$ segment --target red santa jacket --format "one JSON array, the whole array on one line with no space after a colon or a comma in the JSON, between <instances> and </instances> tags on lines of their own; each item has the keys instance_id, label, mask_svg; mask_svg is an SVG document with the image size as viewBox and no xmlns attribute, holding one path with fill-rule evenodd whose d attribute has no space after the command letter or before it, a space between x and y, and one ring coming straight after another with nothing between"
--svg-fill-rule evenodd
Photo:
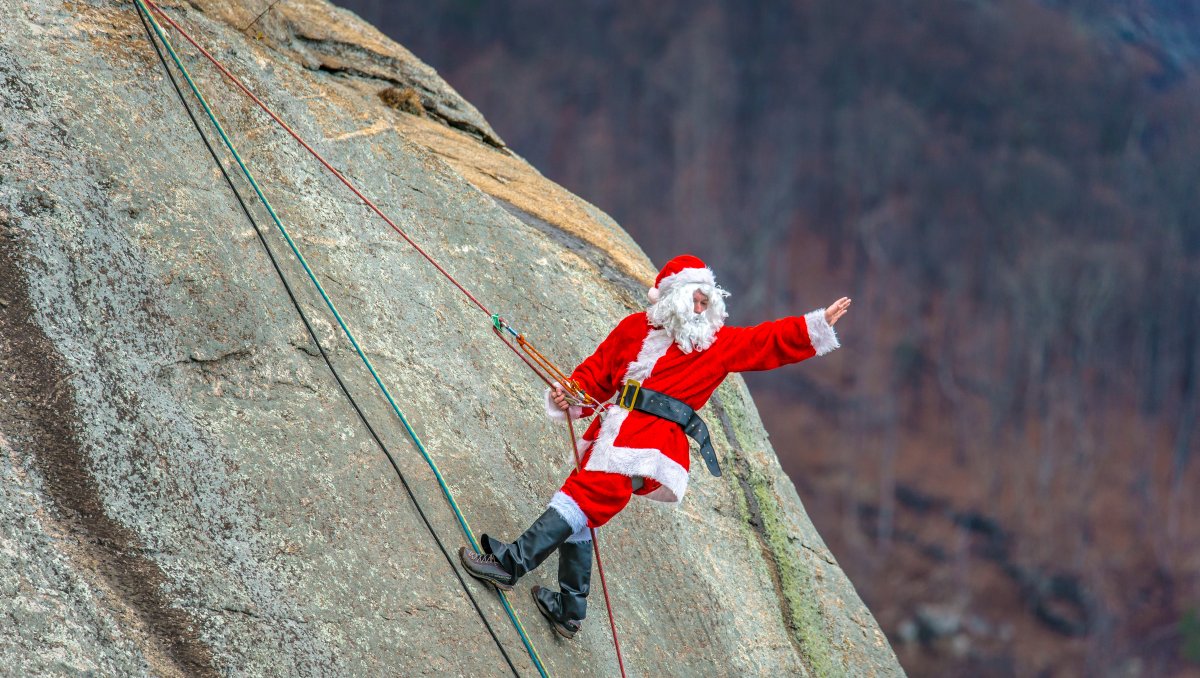
<instances>
[{"instance_id":1,"label":"red santa jacket","mask_svg":"<svg viewBox=\"0 0 1200 678\"><path fill-rule=\"evenodd\" d=\"M640 381L645 388L665 393L699 410L729 373L771 369L830 352L839 346L835 332L825 319L823 308L799 317L789 317L750 327L722 326L710 348L684 354L666 330L650 326L645 311L625 317L592 354L575 369L570 377L598 402L604 403L614 396L627 379ZM649 498L673 504L682 500L688 484L689 443L679 424L639 411L630 411L607 404L602 415L593 421L582 438L593 446L585 469L653 479L660 485L645 495ZM547 413L558 418L566 417L547 399ZM575 408L572 414L586 416L591 411Z\"/></svg>"}]
</instances>

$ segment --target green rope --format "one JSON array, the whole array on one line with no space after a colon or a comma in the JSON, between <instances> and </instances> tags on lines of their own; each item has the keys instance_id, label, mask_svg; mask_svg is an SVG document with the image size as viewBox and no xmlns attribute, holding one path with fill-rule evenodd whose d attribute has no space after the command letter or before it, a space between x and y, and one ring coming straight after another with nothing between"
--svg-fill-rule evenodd
<instances>
[{"instance_id":1,"label":"green rope","mask_svg":"<svg viewBox=\"0 0 1200 678\"><path fill-rule=\"evenodd\" d=\"M135 0L138 6L149 18L152 26L217 131L219 135L309 278L316 288L345 335L366 367L425 461L432 471L472 548L478 553L480 549L477 541L440 471L358 342L273 207L268 200L183 63L156 19L141 0ZM535 666L543 678L549 677L538 654L504 592L498 590L505 609L519 634Z\"/></svg>"}]
</instances>

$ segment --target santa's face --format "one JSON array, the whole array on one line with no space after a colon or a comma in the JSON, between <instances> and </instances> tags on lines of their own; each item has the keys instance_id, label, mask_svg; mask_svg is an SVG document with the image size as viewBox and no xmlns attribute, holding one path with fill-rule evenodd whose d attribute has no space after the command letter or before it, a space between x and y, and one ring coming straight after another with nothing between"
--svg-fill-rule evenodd
<instances>
[{"instance_id":1,"label":"santa's face","mask_svg":"<svg viewBox=\"0 0 1200 678\"><path fill-rule=\"evenodd\" d=\"M647 309L647 315L651 323L668 331L675 342L684 353L707 349L714 342L716 333L722 326L726 317L723 298L728 293L714 285L693 283L670 288L662 291L658 300Z\"/></svg>"}]
</instances>

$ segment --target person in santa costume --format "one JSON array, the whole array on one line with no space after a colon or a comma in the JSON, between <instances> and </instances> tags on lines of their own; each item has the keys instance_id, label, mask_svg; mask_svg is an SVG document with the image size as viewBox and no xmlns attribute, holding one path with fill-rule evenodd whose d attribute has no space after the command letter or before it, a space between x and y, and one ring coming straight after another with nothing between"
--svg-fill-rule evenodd
<instances>
[{"instance_id":1,"label":"person in santa costume","mask_svg":"<svg viewBox=\"0 0 1200 678\"><path fill-rule=\"evenodd\" d=\"M689 436L697 440L711 472L720 473L703 420L696 413L729 373L771 369L829 353L840 346L833 327L852 302L845 296L826 308L749 327L726 326L725 291L717 285L712 271L697 256L681 255L668 262L649 291L650 307L623 319L594 352L573 371L570 379L595 402L603 404L581 440L582 470L572 471L545 511L521 536L511 543L481 535L482 555L462 547L459 558L469 573L503 590L511 590L519 578L539 565L556 549L560 551L558 592L534 585L532 593L539 609L561 636L573 638L585 616L592 561L591 528L601 527L626 506L633 494L676 505L686 493L689 465ZM592 416L594 409L572 401L567 392L557 386L546 394L546 414L555 419Z\"/></svg>"}]
</instances>

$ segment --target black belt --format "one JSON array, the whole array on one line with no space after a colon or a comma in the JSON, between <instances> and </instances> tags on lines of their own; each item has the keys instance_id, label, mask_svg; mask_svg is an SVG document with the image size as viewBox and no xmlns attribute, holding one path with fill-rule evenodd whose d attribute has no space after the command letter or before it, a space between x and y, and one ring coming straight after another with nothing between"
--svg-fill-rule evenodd
<instances>
[{"instance_id":1,"label":"black belt","mask_svg":"<svg viewBox=\"0 0 1200 678\"><path fill-rule=\"evenodd\" d=\"M721 476L721 470L713 447L711 443L708 429L702 418L691 407L679 400L665 394L641 387L640 382L629 380L624 385L617 399L617 405L627 410L638 410L676 423L683 427L684 433L696 441L700 447L700 452L711 474L715 476Z\"/></svg>"}]
</instances>

